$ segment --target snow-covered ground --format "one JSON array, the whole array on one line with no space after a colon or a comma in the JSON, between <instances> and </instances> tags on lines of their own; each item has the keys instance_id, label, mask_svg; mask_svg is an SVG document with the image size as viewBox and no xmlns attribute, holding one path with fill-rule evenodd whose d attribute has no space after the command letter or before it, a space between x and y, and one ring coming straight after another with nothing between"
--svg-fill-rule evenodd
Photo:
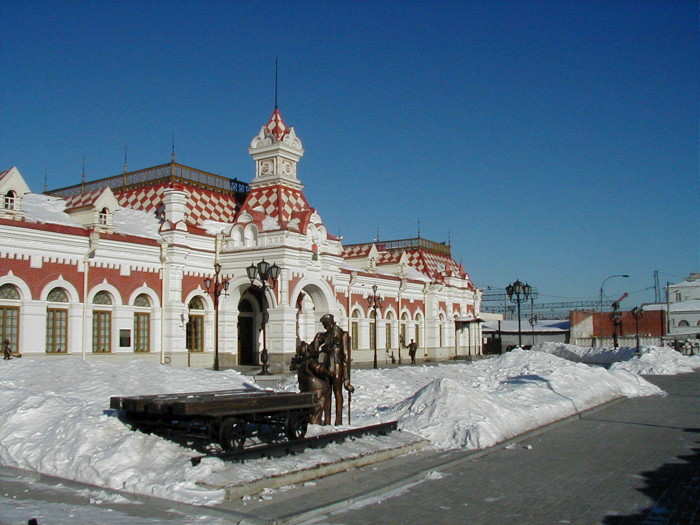
<instances>
[{"instance_id":1,"label":"snow-covered ground","mask_svg":"<svg viewBox=\"0 0 700 525\"><path fill-rule=\"evenodd\" d=\"M247 480L279 474L291 467L287 461L261 459L233 465L210 457L193 467L189 459L197 453L162 438L129 430L109 407L110 396L227 389L256 386L252 379L232 370L219 372L149 364L136 360L121 363L84 361L74 357L35 361L25 358L0 363L0 464L115 489L196 504L215 504L223 499L223 490L211 488L211 479ZM553 349L541 348L537 351L515 350L499 357L476 362L353 371L353 427L397 419L404 433L412 433L430 441L435 448L483 448L621 396L630 397L663 394L658 388L644 379L639 373L678 373L700 368L700 357L686 357L669 350L649 347L638 357L614 364L609 371L558 357ZM364 439L294 456L295 467L310 467L362 449ZM296 378L290 377L282 389L296 390ZM322 431L320 427L310 427L310 433Z\"/></svg>"}]
</instances>

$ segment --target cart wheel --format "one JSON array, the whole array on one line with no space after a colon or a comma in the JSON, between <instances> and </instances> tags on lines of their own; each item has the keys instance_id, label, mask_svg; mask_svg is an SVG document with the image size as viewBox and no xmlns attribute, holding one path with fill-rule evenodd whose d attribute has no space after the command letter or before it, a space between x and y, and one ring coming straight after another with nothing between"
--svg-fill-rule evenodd
<instances>
[{"instance_id":1,"label":"cart wheel","mask_svg":"<svg viewBox=\"0 0 700 525\"><path fill-rule=\"evenodd\" d=\"M224 450L238 451L242 450L246 437L245 428L246 430L246 424L243 420L235 418L225 418L221 424L219 434L219 441Z\"/></svg>"},{"instance_id":2,"label":"cart wheel","mask_svg":"<svg viewBox=\"0 0 700 525\"><path fill-rule=\"evenodd\" d=\"M305 436L308 426L308 416L304 414L290 414L285 423L285 433L289 440L301 439Z\"/></svg>"}]
</instances>

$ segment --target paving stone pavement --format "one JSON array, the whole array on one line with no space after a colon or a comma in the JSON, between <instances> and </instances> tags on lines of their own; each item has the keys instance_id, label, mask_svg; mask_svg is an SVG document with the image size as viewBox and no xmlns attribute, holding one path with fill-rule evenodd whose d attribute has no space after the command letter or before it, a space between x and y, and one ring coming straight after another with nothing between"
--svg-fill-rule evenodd
<instances>
[{"instance_id":1,"label":"paving stone pavement","mask_svg":"<svg viewBox=\"0 0 700 525\"><path fill-rule=\"evenodd\" d=\"M251 516L251 522L337 524L458 523L500 525L516 524L669 525L700 525L700 371L674 376L646 376L670 395L628 399L564 424L556 425L527 435L517 442L476 454L462 451L416 453L375 465L343 473L261 498L231 503L228 508Z\"/></svg>"}]
</instances>

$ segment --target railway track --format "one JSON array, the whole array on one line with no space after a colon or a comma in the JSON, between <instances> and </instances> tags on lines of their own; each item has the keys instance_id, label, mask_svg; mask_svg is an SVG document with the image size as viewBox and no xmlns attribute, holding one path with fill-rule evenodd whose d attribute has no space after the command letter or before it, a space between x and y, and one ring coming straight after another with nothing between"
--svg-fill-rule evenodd
<instances>
[{"instance_id":1,"label":"railway track","mask_svg":"<svg viewBox=\"0 0 700 525\"><path fill-rule=\"evenodd\" d=\"M204 458L213 457L227 461L240 462L251 459L278 457L300 453L309 448L321 448L331 443L340 443L349 438L359 437L367 435L385 435L397 429L397 421L383 423L334 432L297 439L278 442L261 444L240 449L209 453L191 458L192 466L198 465Z\"/></svg>"}]
</instances>

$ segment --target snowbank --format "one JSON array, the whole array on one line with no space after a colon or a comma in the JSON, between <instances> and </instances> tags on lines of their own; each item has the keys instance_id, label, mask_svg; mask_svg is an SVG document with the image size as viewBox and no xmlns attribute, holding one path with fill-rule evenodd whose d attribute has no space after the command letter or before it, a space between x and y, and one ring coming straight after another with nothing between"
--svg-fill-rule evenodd
<instances>
[{"instance_id":1,"label":"snowbank","mask_svg":"<svg viewBox=\"0 0 700 525\"><path fill-rule=\"evenodd\" d=\"M636 347L611 348L607 347L582 347L561 343L544 342L534 345L530 351L542 352L558 356L571 361L595 364L612 364L611 370L626 370L637 374L660 375L672 375L690 372L700 367L700 356L686 356L668 347L644 346L640 347L639 355L635 355Z\"/></svg>"},{"instance_id":2,"label":"snowbank","mask_svg":"<svg viewBox=\"0 0 700 525\"><path fill-rule=\"evenodd\" d=\"M536 351L549 353L571 361L595 364L609 364L620 361L626 361L633 357L636 347L609 348L605 347L582 347L563 343L547 342L532 345L531 351Z\"/></svg>"},{"instance_id":3,"label":"snowbank","mask_svg":"<svg viewBox=\"0 0 700 525\"><path fill-rule=\"evenodd\" d=\"M156 436L131 431L108 406L110 396L193 391L204 391L254 387L250 379L234 371L218 372L145 363L136 359L127 362L85 361L69 357L33 361L26 357L0 363L0 465L12 466L100 486L198 504L212 504L222 500L224 492L203 485L210 479L247 480L279 474L291 468L310 467L364 450L369 445L362 439L296 455L288 461L262 459L230 465L212 457L193 467L189 459L197 453ZM544 352L516 351L480 362L353 371L353 427L397 419L401 429L430 440L435 448L482 448L621 396L660 395L660 390L629 370L608 370L575 363ZM296 377L289 377L284 390L297 390ZM319 427L311 427L310 434L326 430Z\"/></svg>"},{"instance_id":4,"label":"snowbank","mask_svg":"<svg viewBox=\"0 0 700 525\"><path fill-rule=\"evenodd\" d=\"M624 370L637 374L656 375L672 375L691 372L696 369L700 368L700 356L686 356L673 349L666 347L658 347L651 346L642 348L641 355L628 361L612 364L611 371Z\"/></svg>"}]
</instances>

